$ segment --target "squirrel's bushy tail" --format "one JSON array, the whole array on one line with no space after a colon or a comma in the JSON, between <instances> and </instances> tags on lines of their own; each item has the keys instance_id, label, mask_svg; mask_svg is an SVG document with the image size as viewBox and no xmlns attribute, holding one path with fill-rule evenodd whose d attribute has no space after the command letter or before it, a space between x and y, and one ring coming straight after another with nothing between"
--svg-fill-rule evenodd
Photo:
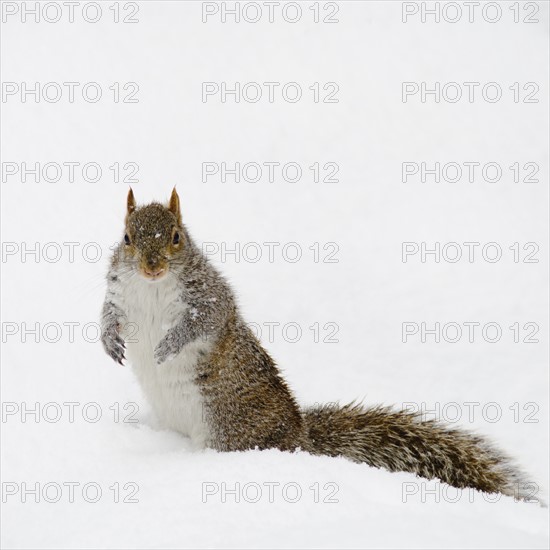
<instances>
[{"instance_id":1,"label":"squirrel's bushy tail","mask_svg":"<svg viewBox=\"0 0 550 550\"><path fill-rule=\"evenodd\" d=\"M480 436L460 429L447 427L435 421L422 421L419 413L400 411L380 406L368 408L353 403L345 406L331 404L307 409L303 411L306 434L303 449L315 455L343 456L354 461L389 470L411 472L428 479L437 478L450 485L459 488L469 487L488 493L500 493L525 500L535 500L536 484L527 481L510 459Z\"/></svg>"}]
</instances>

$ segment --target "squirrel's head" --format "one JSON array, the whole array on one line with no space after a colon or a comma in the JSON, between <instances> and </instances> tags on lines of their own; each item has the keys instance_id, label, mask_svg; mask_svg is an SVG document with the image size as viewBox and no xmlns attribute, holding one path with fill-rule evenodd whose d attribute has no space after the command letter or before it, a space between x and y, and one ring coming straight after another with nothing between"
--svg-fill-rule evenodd
<instances>
[{"instance_id":1,"label":"squirrel's head","mask_svg":"<svg viewBox=\"0 0 550 550\"><path fill-rule=\"evenodd\" d=\"M122 252L125 258L134 262L139 274L150 281L157 281L167 276L172 261L180 255L185 245L179 198L174 187L167 207L158 203L154 203L138 208L131 188L128 194L124 240L122 244Z\"/></svg>"}]
</instances>

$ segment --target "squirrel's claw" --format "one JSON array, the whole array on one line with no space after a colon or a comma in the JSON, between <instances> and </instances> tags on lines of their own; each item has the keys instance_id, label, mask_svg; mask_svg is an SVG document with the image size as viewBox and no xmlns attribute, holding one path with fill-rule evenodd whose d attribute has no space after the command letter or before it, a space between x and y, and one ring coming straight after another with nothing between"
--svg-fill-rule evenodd
<instances>
[{"instance_id":1,"label":"squirrel's claw","mask_svg":"<svg viewBox=\"0 0 550 550\"><path fill-rule=\"evenodd\" d=\"M123 365L122 361L125 359L125 350L126 348L124 340L121 337L115 330L108 330L102 334L102 342L105 350L108 355L116 362Z\"/></svg>"},{"instance_id":2,"label":"squirrel's claw","mask_svg":"<svg viewBox=\"0 0 550 550\"><path fill-rule=\"evenodd\" d=\"M166 355L158 345L156 349L155 347L154 356L155 364L158 366L165 362L166 358L165 355Z\"/></svg>"},{"instance_id":3,"label":"squirrel's claw","mask_svg":"<svg viewBox=\"0 0 550 550\"><path fill-rule=\"evenodd\" d=\"M174 335L171 331L159 342L154 351L154 356L155 364L158 366L167 361L174 358L177 354L179 350L177 348L177 340Z\"/></svg>"}]
</instances>

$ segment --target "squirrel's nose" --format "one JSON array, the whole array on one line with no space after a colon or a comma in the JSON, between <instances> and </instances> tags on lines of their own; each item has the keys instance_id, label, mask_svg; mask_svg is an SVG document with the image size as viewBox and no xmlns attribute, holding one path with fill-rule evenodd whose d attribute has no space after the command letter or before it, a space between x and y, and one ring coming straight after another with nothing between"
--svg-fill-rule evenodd
<instances>
[{"instance_id":1,"label":"squirrel's nose","mask_svg":"<svg viewBox=\"0 0 550 550\"><path fill-rule=\"evenodd\" d=\"M159 268L160 263L160 259L156 256L150 256L152 257L148 257L145 263L146 263L146 269L149 270L153 271Z\"/></svg>"},{"instance_id":2,"label":"squirrel's nose","mask_svg":"<svg viewBox=\"0 0 550 550\"><path fill-rule=\"evenodd\" d=\"M147 275L154 277L160 275L163 271L164 273L164 268L158 267L148 267L144 269L144 270Z\"/></svg>"}]
</instances>

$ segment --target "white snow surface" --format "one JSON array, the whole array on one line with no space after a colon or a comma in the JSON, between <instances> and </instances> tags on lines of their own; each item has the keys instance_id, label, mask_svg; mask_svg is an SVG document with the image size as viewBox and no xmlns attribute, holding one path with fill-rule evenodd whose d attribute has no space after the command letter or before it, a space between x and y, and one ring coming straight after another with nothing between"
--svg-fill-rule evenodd
<instances>
[{"instance_id":1,"label":"white snow surface","mask_svg":"<svg viewBox=\"0 0 550 550\"><path fill-rule=\"evenodd\" d=\"M102 21L46 24L9 19L2 29L2 79L15 82L100 82L105 97L98 103L7 100L2 106L2 162L97 162L103 169L99 182L85 182L79 167L71 184L66 171L58 183L11 177L1 187L2 241L19 248L2 262L2 316L1 547L14 548L548 548L548 509L502 497L494 502L480 493L455 490L402 473L391 473L339 459L273 450L223 454L191 449L188 439L158 426L128 366L119 367L102 351L95 328L103 301L110 246L122 239L128 183L113 181L113 163L137 162L139 182L132 184L138 203L167 200L177 184L185 223L197 241L211 248L258 243L264 255L256 263L213 254L213 260L231 283L247 320L262 327L261 340L276 360L301 403L350 402L439 405L458 425L483 433L516 458L547 500L548 478L548 3L539 2L538 24L515 24L507 2L500 22L401 23L401 2L341 2L338 24L314 24L306 1L301 22L202 23L200 2L139 2L139 24L114 24L106 2ZM493 103L401 101L401 82L500 82L506 99ZM401 182L401 162L498 162L504 169L500 182ZM201 100L201 82L300 82L306 99L296 103ZM304 171L301 181L220 182L219 177L201 182L201 162L298 162ZM498 242L504 251L501 261L420 262L417 256L401 261L402 242ZM421 342L418 336L402 343L402 322L495 323L502 327L501 341L489 343L476 332L475 342ZM313 103L308 87L314 83L338 82L338 104ZM338 162L338 183L313 183L308 167L315 163ZM139 104L113 103L111 83L138 82ZM508 165L537 162L539 183L513 183ZM513 103L512 83L538 82L538 104ZM539 263L514 263L510 245L537 242ZM512 324L538 323L537 343L514 343ZM300 243L303 258L293 263L282 259L281 250L289 242ZM321 259L332 252L337 242L336 263L315 262L310 247L319 242ZM87 482L101 488L100 500L85 502L81 489ZM52 258L61 250L58 262L19 253L36 244ZM19 412L38 403L57 422ZM297 322L303 334L295 343L293 324L283 339L281 326ZM48 491L21 498L22 483ZM270 263L265 242L281 243ZM332 330L338 324L337 343L323 343ZM72 503L68 497L69 482L78 483ZM270 339L266 322L280 323ZM22 336L23 324L41 333ZM137 488L136 502L121 502ZM320 343L309 328L319 323ZM478 403L470 419L466 403ZM67 243L76 243L73 261ZM71 422L68 403L76 403ZM72 338L67 323L75 323Z\"/></svg>"}]
</instances>

